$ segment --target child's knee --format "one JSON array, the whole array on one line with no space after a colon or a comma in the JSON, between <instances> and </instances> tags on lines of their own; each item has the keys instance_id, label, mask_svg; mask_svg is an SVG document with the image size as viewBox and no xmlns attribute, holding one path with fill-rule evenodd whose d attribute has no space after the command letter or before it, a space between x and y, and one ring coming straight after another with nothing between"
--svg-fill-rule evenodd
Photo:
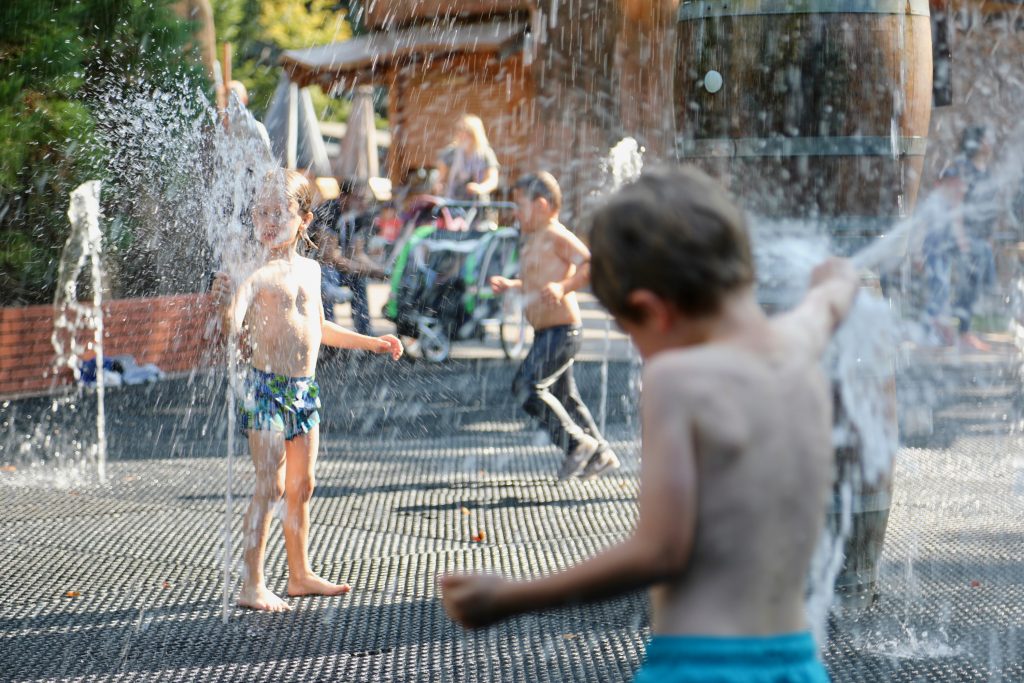
<instances>
[{"instance_id":1,"label":"child's knee","mask_svg":"<svg viewBox=\"0 0 1024 683\"><path fill-rule=\"evenodd\" d=\"M289 500L302 503L307 502L311 499L315 486L315 481L313 477L299 477L288 481L287 494Z\"/></svg>"},{"instance_id":2,"label":"child's knee","mask_svg":"<svg viewBox=\"0 0 1024 683\"><path fill-rule=\"evenodd\" d=\"M255 498L263 498L273 504L281 500L285 494L285 485L284 476L272 476L257 477L254 494Z\"/></svg>"}]
</instances>

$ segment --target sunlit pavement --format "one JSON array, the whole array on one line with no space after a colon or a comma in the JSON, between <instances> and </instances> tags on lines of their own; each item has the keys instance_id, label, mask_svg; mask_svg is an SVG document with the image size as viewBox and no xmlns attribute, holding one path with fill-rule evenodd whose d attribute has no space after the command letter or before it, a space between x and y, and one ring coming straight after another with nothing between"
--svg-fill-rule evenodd
<instances>
[{"instance_id":1,"label":"sunlit pavement","mask_svg":"<svg viewBox=\"0 0 1024 683\"><path fill-rule=\"evenodd\" d=\"M637 462L631 365L617 360L608 366L607 433L623 461L623 469L592 482L556 483L557 451L542 440L515 405L508 389L515 366L501 360L462 357L443 365L398 363L341 354L320 367L325 415L310 543L314 568L328 578L353 584L345 597L291 599L292 613L271 615L231 608L227 624L222 622L222 546L227 470L223 384L207 376L109 392L109 484L2 486L0 538L0 679L6 680L627 681L640 663L649 626L642 594L515 619L491 629L469 633L448 622L439 605L435 576L464 569L493 570L522 577L548 572L581 560L627 534L635 518ZM876 604L864 613L837 614L830 620L824 656L835 681L1024 681L1024 448L1017 434L1019 380L1008 355L941 357L919 355L904 376L942 376L943 388L898 458L893 505ZM243 507L254 482L243 444L235 441L232 536L237 557ZM19 431L47 408L47 401L35 399L11 403L0 416ZM270 588L283 592L286 580L282 539L275 523L267 563ZM601 363L582 362L577 374L586 402L599 413ZM604 345L602 320L591 324L587 344ZM0 471L9 480L25 473Z\"/></svg>"}]
</instances>

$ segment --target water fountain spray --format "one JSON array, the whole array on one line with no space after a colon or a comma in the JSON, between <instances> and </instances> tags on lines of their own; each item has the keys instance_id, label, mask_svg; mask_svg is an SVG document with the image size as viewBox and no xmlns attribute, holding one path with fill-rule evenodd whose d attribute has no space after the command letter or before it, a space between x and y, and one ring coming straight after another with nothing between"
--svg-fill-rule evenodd
<instances>
[{"instance_id":1,"label":"water fountain spray","mask_svg":"<svg viewBox=\"0 0 1024 683\"><path fill-rule=\"evenodd\" d=\"M642 171L644 150L633 137L628 137L621 140L611 149L607 158L602 161L603 168L609 180L608 194L615 192L625 185L636 180ZM611 317L606 315L600 376L601 380L600 391L598 426L603 435L606 431L608 382L608 367L610 353Z\"/></svg>"},{"instance_id":2,"label":"water fountain spray","mask_svg":"<svg viewBox=\"0 0 1024 683\"><path fill-rule=\"evenodd\" d=\"M76 381L81 379L80 360L86 355L94 354L96 366L96 383L97 401L95 459L99 483L106 483L106 441L104 408L103 337L101 265L102 237L99 225L100 208L99 203L101 183L97 179L82 184L72 192L68 213L71 230L59 264L57 292L54 305L56 314L51 340L56 353L55 366L70 368ZM78 302L78 280L88 260L92 291L91 305ZM76 332L82 325L93 329L93 340L83 347L78 341Z\"/></svg>"}]
</instances>

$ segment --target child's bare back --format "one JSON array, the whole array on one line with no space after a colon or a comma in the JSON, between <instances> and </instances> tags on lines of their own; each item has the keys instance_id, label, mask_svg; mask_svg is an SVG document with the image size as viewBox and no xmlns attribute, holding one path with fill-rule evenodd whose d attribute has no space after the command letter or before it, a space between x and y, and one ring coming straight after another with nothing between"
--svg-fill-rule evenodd
<instances>
[{"instance_id":1,"label":"child's bare back","mask_svg":"<svg viewBox=\"0 0 1024 683\"><path fill-rule=\"evenodd\" d=\"M671 168L647 173L610 199L592 218L590 268L594 293L630 337L646 363L642 401L642 458L637 522L633 535L579 565L530 581L508 581L495 576L449 575L442 582L444 604L452 617L469 626L481 626L516 613L609 596L640 587L651 587L653 635L636 683L711 680L727 682L824 683L828 679L805 621L803 597L806 573L823 524L832 468L830 390L820 365L825 346L853 303L858 280L849 262L832 259L815 268L806 297L792 312L770 319L756 301L754 264L744 215L709 177L694 169Z\"/></svg>"},{"instance_id":2,"label":"child's bare back","mask_svg":"<svg viewBox=\"0 0 1024 683\"><path fill-rule=\"evenodd\" d=\"M680 440L693 446L663 458L656 443L646 443L642 486L654 486L654 481L691 478L695 484L693 542L686 571L651 587L653 630L657 634L750 635L797 632L805 628L803 593L804 577L819 534L831 472L831 401L818 355L793 338L786 318L766 322L764 331L753 336L658 355L649 362L645 372L643 419L664 425L674 423Z\"/></svg>"}]
</instances>

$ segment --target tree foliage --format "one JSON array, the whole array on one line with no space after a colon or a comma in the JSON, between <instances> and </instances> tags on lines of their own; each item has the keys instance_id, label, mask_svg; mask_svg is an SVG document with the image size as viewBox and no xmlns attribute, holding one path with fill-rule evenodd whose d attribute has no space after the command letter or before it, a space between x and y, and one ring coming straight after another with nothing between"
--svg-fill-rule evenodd
<instances>
[{"instance_id":1,"label":"tree foliage","mask_svg":"<svg viewBox=\"0 0 1024 683\"><path fill-rule=\"evenodd\" d=\"M280 75L278 60L283 51L346 40L352 36L352 28L349 21L348 3L328 0L213 0L213 4L218 42L231 42L234 46L233 77L244 82L250 91L250 109L260 118L268 107ZM312 94L318 113L324 120L346 121L350 105L348 101L331 98L314 86Z\"/></svg>"},{"instance_id":2,"label":"tree foliage","mask_svg":"<svg viewBox=\"0 0 1024 683\"><path fill-rule=\"evenodd\" d=\"M102 84L116 78L144 80L155 85L188 69L183 47L190 41L192 27L178 18L170 8L171 0L49 0L6 0L0 30L0 138L5 141L0 147L0 305L52 301L59 254L68 233L66 214L70 190L88 179L104 177L103 150L97 148L93 134L96 122L90 105Z\"/></svg>"}]
</instances>

